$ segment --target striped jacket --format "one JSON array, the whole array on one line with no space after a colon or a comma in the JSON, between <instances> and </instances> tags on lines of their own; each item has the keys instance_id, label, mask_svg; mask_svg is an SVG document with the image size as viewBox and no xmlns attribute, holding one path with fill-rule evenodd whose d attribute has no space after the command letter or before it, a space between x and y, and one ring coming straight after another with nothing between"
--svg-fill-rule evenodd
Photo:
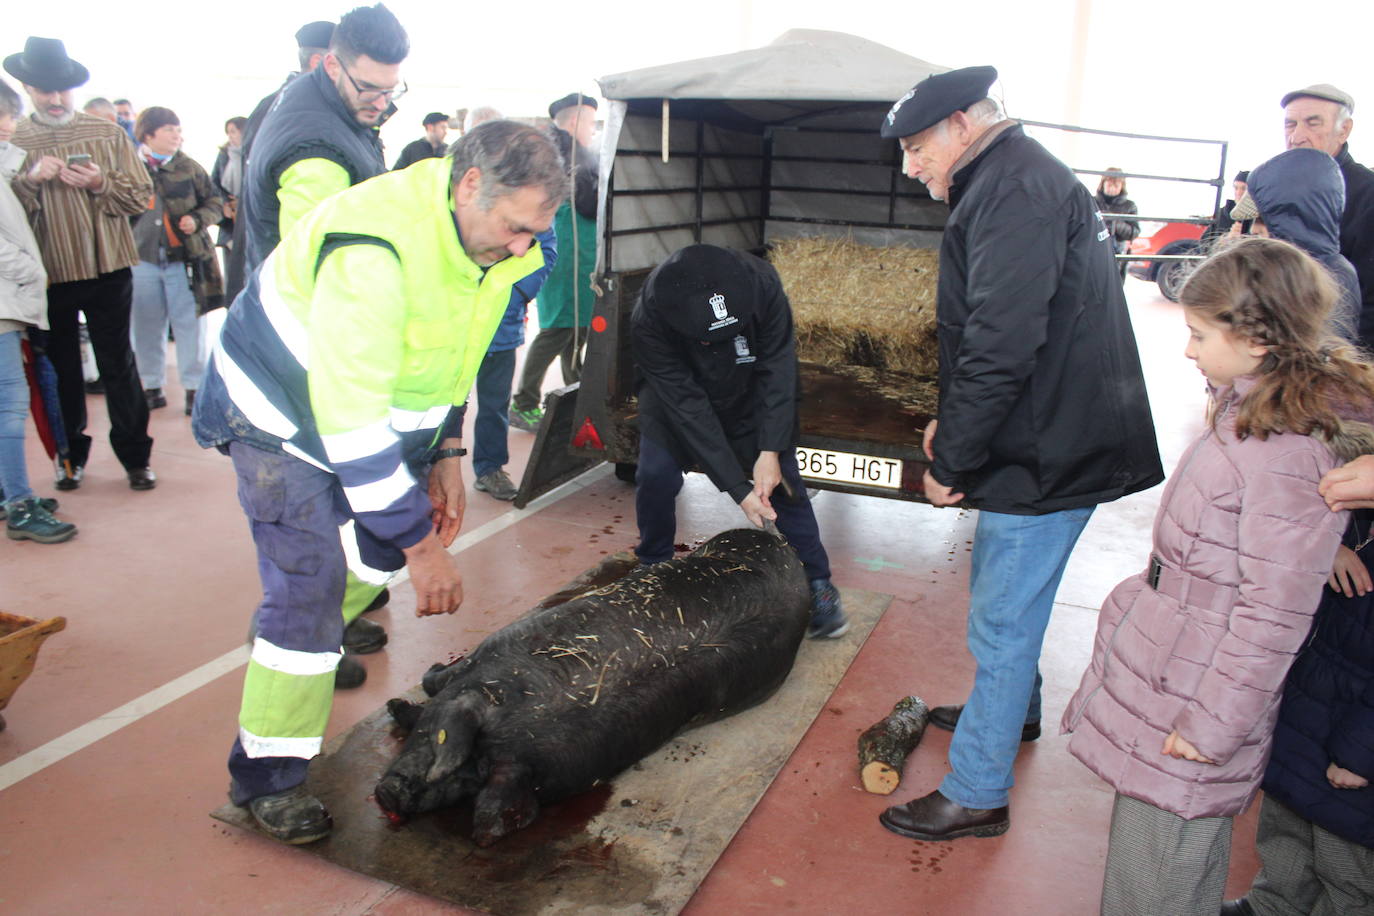
<instances>
[{"instance_id":1,"label":"striped jacket","mask_svg":"<svg viewBox=\"0 0 1374 916\"><path fill-rule=\"evenodd\" d=\"M463 252L450 205L449 161L434 159L361 183L324 201L294 226L251 277L227 317L196 403L193 431L203 448L238 440L280 449L337 475L355 518L379 540L407 548L431 530L429 497L412 470L423 451L447 436L457 436L451 408L462 404L511 297L525 295L518 286L545 268L544 250L536 243L523 257L504 259L484 272Z\"/></svg>"},{"instance_id":2,"label":"striped jacket","mask_svg":"<svg viewBox=\"0 0 1374 916\"><path fill-rule=\"evenodd\" d=\"M152 183L145 168L138 160L126 133L112 122L77 112L71 122L58 128L38 123L31 116L18 123L12 142L28 152L21 175L11 185L28 212L43 255L50 284L79 281L133 266L138 259L128 217L143 212L152 193ZM87 153L104 174L104 184L98 193L70 187L58 179L34 184L25 173L46 154L60 158Z\"/></svg>"}]
</instances>

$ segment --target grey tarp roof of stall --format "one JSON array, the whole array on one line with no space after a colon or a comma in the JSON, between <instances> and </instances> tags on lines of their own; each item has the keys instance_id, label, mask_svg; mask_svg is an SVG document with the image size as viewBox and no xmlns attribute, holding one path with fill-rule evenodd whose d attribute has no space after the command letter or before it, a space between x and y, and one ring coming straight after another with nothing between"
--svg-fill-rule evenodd
<instances>
[{"instance_id":1,"label":"grey tarp roof of stall","mask_svg":"<svg viewBox=\"0 0 1374 916\"><path fill-rule=\"evenodd\" d=\"M605 98L619 101L637 98L844 101L895 101L923 77L950 69L930 63L860 37L838 32L791 29L767 46L723 55L649 67L603 77L598 82Z\"/></svg>"}]
</instances>

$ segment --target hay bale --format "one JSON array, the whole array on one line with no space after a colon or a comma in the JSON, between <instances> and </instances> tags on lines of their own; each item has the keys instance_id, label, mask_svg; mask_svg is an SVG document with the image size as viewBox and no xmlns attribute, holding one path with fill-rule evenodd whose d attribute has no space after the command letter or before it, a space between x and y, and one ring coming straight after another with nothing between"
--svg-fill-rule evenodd
<instances>
[{"instance_id":1,"label":"hay bale","mask_svg":"<svg viewBox=\"0 0 1374 916\"><path fill-rule=\"evenodd\" d=\"M908 247L877 247L859 244L848 239L807 238L774 241L770 257L782 280L792 306L800 359L832 366L846 365L932 376L938 371L936 304L938 256L934 250Z\"/></svg>"}]
</instances>

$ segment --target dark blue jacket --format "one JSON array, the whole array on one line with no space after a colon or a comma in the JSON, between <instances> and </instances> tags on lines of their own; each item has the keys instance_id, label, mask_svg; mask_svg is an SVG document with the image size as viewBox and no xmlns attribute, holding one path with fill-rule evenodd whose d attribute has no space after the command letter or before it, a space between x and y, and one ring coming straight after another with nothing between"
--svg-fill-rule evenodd
<instances>
[{"instance_id":1,"label":"dark blue jacket","mask_svg":"<svg viewBox=\"0 0 1374 916\"><path fill-rule=\"evenodd\" d=\"M1346 200L1344 179L1336 161L1324 152L1310 148L1295 148L1273 157L1251 171L1247 187L1271 236L1294 244L1324 265L1344 291L1341 314L1342 332L1353 339L1359 330L1360 286L1354 267L1340 252L1341 222Z\"/></svg>"},{"instance_id":2,"label":"dark blue jacket","mask_svg":"<svg viewBox=\"0 0 1374 916\"><path fill-rule=\"evenodd\" d=\"M1374 848L1374 593L1348 599L1328 587L1318 608L1308 644L1299 652L1286 683L1271 757L1262 786L1266 794L1322 828L1355 843ZM1324 774L1332 762L1372 781L1364 789L1336 789L1328 783ZM1361 512L1354 526L1362 540L1368 533L1371 513ZM1359 552L1365 565L1374 570L1374 543Z\"/></svg>"}]
</instances>

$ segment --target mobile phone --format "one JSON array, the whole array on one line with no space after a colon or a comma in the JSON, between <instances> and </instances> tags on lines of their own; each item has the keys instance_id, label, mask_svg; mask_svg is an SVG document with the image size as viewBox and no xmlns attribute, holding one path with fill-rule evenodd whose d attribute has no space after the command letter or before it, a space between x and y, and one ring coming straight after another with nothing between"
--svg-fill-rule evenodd
<instances>
[{"instance_id":1,"label":"mobile phone","mask_svg":"<svg viewBox=\"0 0 1374 916\"><path fill-rule=\"evenodd\" d=\"M66 160L67 166L85 165L89 165L92 159L90 154L81 153L69 155Z\"/></svg>"}]
</instances>

